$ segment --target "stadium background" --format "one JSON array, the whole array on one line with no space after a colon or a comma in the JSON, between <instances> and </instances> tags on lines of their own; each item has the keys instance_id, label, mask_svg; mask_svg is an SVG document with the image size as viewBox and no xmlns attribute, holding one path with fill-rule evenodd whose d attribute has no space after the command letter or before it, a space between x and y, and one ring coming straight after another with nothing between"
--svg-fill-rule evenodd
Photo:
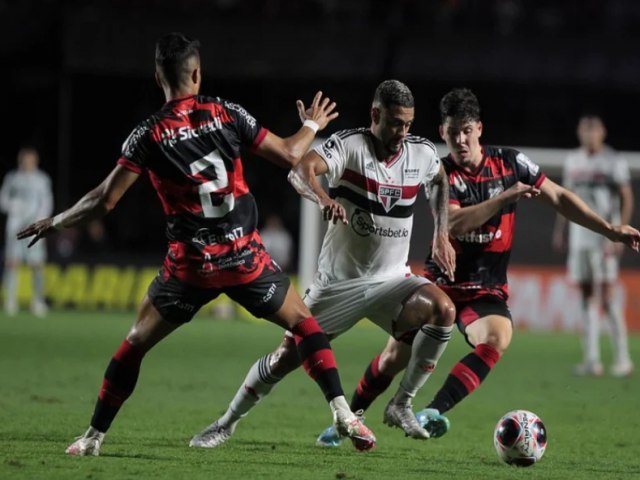
<instances>
[{"instance_id":1,"label":"stadium background","mask_svg":"<svg viewBox=\"0 0 640 480\"><path fill-rule=\"evenodd\" d=\"M469 86L479 95L485 127L484 143L535 148L574 148L576 118L585 111L600 113L608 125L610 145L625 151L638 151L637 116L640 64L635 60L640 41L640 6L632 0L597 1L457 0L385 2L381 0L295 1L186 0L182 1L0 1L0 60L4 67L0 79L4 116L0 160L2 175L14 165L18 146L29 142L41 149L42 167L53 176L56 210L67 207L112 169L122 143L136 123L158 108L164 100L153 79L153 44L158 35L177 29L202 40L204 93L233 99L253 113L264 126L285 135L299 127L294 103L297 98L309 99L318 88L338 102L340 117L328 130L369 125L368 111L373 90L382 79L399 78L413 89L417 106L413 133L437 140L438 99L453 86ZM148 181L140 181L126 196L117 210L105 219L106 236L96 245L82 229L50 240L49 300L56 306L91 308L132 308L164 254L163 218ZM566 306L577 300L576 292L564 281L564 255L552 252L550 242L554 214L535 202L521 202L513 256L512 283L514 314L524 326L577 328L576 310ZM286 172L248 155L245 160L246 176L259 204L262 219L271 211L280 215L295 239L300 233L300 201L285 181ZM621 291L632 327L640 330L640 310L636 298L640 257L626 252L623 262L625 273ZM430 233L429 220L416 225L411 260L420 265ZM638 168L633 169L636 195L640 197ZM559 169L551 167L546 170L557 181ZM640 209L636 208L633 224L640 224ZM23 297L28 294L28 282L23 275Z\"/></svg>"}]
</instances>

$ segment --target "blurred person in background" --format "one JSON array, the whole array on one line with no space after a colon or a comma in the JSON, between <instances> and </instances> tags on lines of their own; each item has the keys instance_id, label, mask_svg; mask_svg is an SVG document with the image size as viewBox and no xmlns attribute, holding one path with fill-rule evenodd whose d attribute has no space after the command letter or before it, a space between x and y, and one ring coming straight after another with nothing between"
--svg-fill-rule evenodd
<instances>
[{"instance_id":1,"label":"blurred person in background","mask_svg":"<svg viewBox=\"0 0 640 480\"><path fill-rule=\"evenodd\" d=\"M25 147L19 150L17 157L17 169L9 172L5 177L0 192L0 208L7 216L6 231L4 280L5 292L5 311L10 317L18 313L17 287L18 283L18 267L22 264L28 265L32 271L32 291L31 310L34 315L41 317L46 316L47 308L44 297L44 276L43 269L47 253L45 241L28 250L26 243L16 240L17 232L31 223L52 213L53 201L50 176L38 168L40 155L34 147Z\"/></svg>"},{"instance_id":2,"label":"blurred person in background","mask_svg":"<svg viewBox=\"0 0 640 480\"><path fill-rule=\"evenodd\" d=\"M264 224L260 232L261 237L266 248L269 252L272 258L280 267L284 272L289 271L293 256L293 240L291 235L284 226L281 217L274 213L272 213L267 216Z\"/></svg>"},{"instance_id":3,"label":"blurred person in background","mask_svg":"<svg viewBox=\"0 0 640 480\"><path fill-rule=\"evenodd\" d=\"M600 376L604 373L600 354L600 313L604 313L610 327L614 356L610 374L617 376L626 376L632 374L633 366L629 352L627 333L622 305L614 298L614 287L618 278L620 258L624 249L621 244L616 244L604 237L573 223L568 228L568 255L567 265L569 276L579 287L581 294L581 303L583 323L583 362L574 368L575 374ZM580 147L570 153L564 164L563 185L574 191L596 212L610 223L626 224L631 220L634 204L634 195L632 190L628 163L625 158L605 143L606 128L601 118L595 115L584 115L579 119L577 130ZM564 251L566 247L566 219L558 215L553 236L553 245L556 250Z\"/></svg>"}]
</instances>

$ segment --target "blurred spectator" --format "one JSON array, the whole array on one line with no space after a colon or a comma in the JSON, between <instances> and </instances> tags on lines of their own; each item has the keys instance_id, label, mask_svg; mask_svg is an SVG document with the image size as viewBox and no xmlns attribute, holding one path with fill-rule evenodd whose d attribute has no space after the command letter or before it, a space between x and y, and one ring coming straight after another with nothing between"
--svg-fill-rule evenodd
<instances>
[{"instance_id":1,"label":"blurred spectator","mask_svg":"<svg viewBox=\"0 0 640 480\"><path fill-rule=\"evenodd\" d=\"M25 263L31 267L33 286L31 308L33 314L40 317L45 316L47 309L44 299L44 288L43 267L46 260L46 242L39 242L27 249L28 240L18 241L16 235L18 231L39 219L51 215L53 203L50 177L38 168L39 154L35 148L25 147L18 152L17 161L17 170L10 171L5 177L0 192L0 209L7 214L5 254L4 284L5 290L5 312L12 317L18 312L17 290L19 265Z\"/></svg>"},{"instance_id":2,"label":"blurred spectator","mask_svg":"<svg viewBox=\"0 0 640 480\"><path fill-rule=\"evenodd\" d=\"M267 250L274 261L281 267L283 271L289 271L293 257L293 241L289 232L284 228L282 220L277 214L269 214L266 218L264 225L260 231L260 235Z\"/></svg>"},{"instance_id":3,"label":"blurred spectator","mask_svg":"<svg viewBox=\"0 0 640 480\"><path fill-rule=\"evenodd\" d=\"M603 371L600 355L599 337L600 327L600 310L604 312L610 326L614 357L611 373L615 376L627 376L633 371L633 365L630 359L624 313L613 295L613 287L618 277L619 262L623 249L607 239L571 222L569 229L568 256L568 269L570 277L578 284L581 292L584 324L583 335L583 363L577 366L573 372L582 375L601 375ZM585 115L580 118L577 130L580 147L569 155L564 165L563 182L567 188L574 191L596 212L612 224L628 224L633 213L634 198L630 182L629 166L625 159L605 143L606 129L600 117L593 115ZM564 236L566 220L558 215L553 241L555 249L563 249L565 245Z\"/></svg>"}]
</instances>

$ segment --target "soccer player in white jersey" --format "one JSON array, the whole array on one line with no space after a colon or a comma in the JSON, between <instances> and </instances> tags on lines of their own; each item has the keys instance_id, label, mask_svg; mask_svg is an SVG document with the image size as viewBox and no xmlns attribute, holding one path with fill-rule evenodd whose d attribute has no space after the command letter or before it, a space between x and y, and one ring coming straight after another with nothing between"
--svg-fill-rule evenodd
<instances>
[{"instance_id":1,"label":"soccer player in white jersey","mask_svg":"<svg viewBox=\"0 0 640 480\"><path fill-rule=\"evenodd\" d=\"M633 372L633 364L630 357L624 316L621 306L613 296L613 288L618 276L619 262L624 246L612 242L604 237L571 222L569 229L568 254L567 266L570 278L580 286L583 321L583 362L575 367L574 372L580 375L602 375L603 371L600 354L599 339L600 326L599 311L603 311L610 327L614 354L611 374L615 376L627 376ZM634 195L631 187L629 168L626 159L605 143L606 129L601 117L586 114L580 118L577 129L580 147L569 154L564 165L563 182L566 187L574 191L596 212L608 221L615 224L627 224L631 219L634 203ZM566 219L558 215L553 241L555 249L564 249Z\"/></svg>"},{"instance_id":2,"label":"soccer player in white jersey","mask_svg":"<svg viewBox=\"0 0 640 480\"><path fill-rule=\"evenodd\" d=\"M434 369L451 336L455 310L447 295L425 278L411 274L407 265L414 204L421 187L429 194L435 221L433 245L436 261L451 277L455 267L455 253L449 241L447 228L448 183L434 145L427 140L408 133L414 118L414 100L409 88L398 80L386 80L378 86L373 100L370 127L338 132L305 156L289 175L290 182L301 195L317 203L329 224L320 253L315 280L303 299L327 334L333 338L349 329L363 318L368 318L396 339L411 346L411 357L398 390L385 409L384 423L401 428L410 438L429 439L431 431L441 431L449 427L439 424L447 421L445 417L435 417L423 428L417 421L412 409L412 399ZM286 335L282 343L272 352L259 359L252 367L224 415L191 440L191 446L211 448L220 445L232 435L239 420L287 374L300 365L290 335ZM317 180L317 175L325 175L329 184L329 193L325 192Z\"/></svg>"},{"instance_id":3,"label":"soccer player in white jersey","mask_svg":"<svg viewBox=\"0 0 640 480\"><path fill-rule=\"evenodd\" d=\"M38 168L39 160L38 151L31 147L25 147L18 152L17 161L18 168L6 174L0 192L0 210L7 215L6 231L4 280L5 290L5 312L12 317L18 312L17 292L18 268L23 263L31 266L33 286L31 309L33 314L41 317L46 315L47 308L44 299L43 265L46 259L46 244L43 242L28 250L25 242L21 242L16 239L17 232L36 220L48 216L52 211L53 205L50 176Z\"/></svg>"}]
</instances>

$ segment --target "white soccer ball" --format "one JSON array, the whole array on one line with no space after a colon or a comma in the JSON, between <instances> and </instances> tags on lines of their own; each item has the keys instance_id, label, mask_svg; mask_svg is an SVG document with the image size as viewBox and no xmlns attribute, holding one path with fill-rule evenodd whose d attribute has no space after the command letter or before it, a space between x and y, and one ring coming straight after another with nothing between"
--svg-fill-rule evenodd
<instances>
[{"instance_id":1,"label":"white soccer ball","mask_svg":"<svg viewBox=\"0 0 640 480\"><path fill-rule=\"evenodd\" d=\"M547 431L541 419L535 414L526 410L515 410L507 413L498 421L494 433L494 445L499 457L508 464L519 466L530 466L540 460L544 453L547 445Z\"/></svg>"}]
</instances>

